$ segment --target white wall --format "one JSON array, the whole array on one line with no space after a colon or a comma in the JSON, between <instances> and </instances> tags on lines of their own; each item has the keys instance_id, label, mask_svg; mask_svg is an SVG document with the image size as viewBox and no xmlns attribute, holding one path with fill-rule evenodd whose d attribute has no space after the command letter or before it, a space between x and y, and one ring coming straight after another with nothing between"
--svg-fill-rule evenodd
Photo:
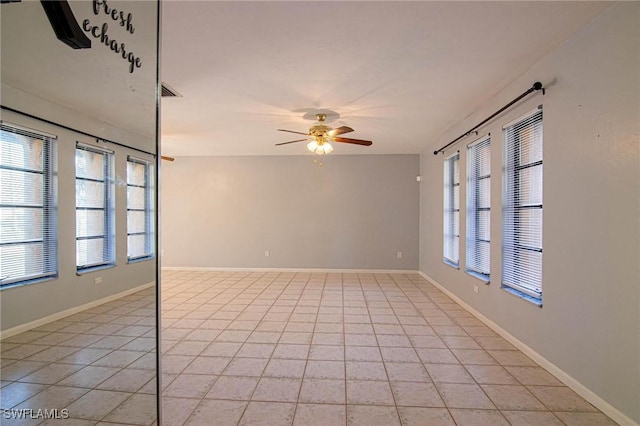
<instances>
[{"instance_id":1,"label":"white wall","mask_svg":"<svg viewBox=\"0 0 640 426\"><path fill-rule=\"evenodd\" d=\"M421 205L420 270L605 400L630 421L640 422L640 111L640 2L623 2L615 4L467 118L461 121L421 156ZM501 228L501 201L502 125L539 105L544 107L544 163L543 308L501 290ZM547 95L536 94L480 130L481 135L490 132L492 136L492 216L491 284L487 286L464 272L465 196L461 197L461 252L460 271L442 262L443 155L434 156L432 152L467 130L528 88L537 79L548 88ZM460 149L462 166L466 164L466 145L475 138L469 137L445 153ZM465 190L465 166L461 170L462 195ZM480 284L480 293L473 293L473 284Z\"/></svg>"},{"instance_id":2,"label":"white wall","mask_svg":"<svg viewBox=\"0 0 640 426\"><path fill-rule=\"evenodd\" d=\"M419 155L373 155L349 156L331 155L321 159L323 167L313 163L314 156L304 156L234 157L178 157L174 163L163 163L162 211L163 217L162 232L163 266L214 267L366 269L416 270L418 265L418 183ZM403 258L397 259L397 251L403 251ZM265 250L270 250L270 257L265 257Z\"/></svg>"}]
</instances>

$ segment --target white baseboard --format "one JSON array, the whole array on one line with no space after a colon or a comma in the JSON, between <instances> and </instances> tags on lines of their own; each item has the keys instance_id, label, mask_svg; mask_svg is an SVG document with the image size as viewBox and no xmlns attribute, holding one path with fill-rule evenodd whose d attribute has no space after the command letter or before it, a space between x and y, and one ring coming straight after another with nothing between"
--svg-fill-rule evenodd
<instances>
[{"instance_id":1,"label":"white baseboard","mask_svg":"<svg viewBox=\"0 0 640 426\"><path fill-rule=\"evenodd\" d=\"M144 284L131 289L120 292L91 302L62 311L56 313L33 321L0 331L0 340L4 339L40 326L63 318L100 305L143 290L153 286L157 283L153 282Z\"/></svg>"},{"instance_id":2,"label":"white baseboard","mask_svg":"<svg viewBox=\"0 0 640 426\"><path fill-rule=\"evenodd\" d=\"M160 269L170 271L174 270L195 271L220 271L243 272L297 272L332 273L376 273L399 274L418 274L418 270L396 270L374 269L334 269L312 268L240 268L218 267L184 267L164 266Z\"/></svg>"},{"instance_id":3,"label":"white baseboard","mask_svg":"<svg viewBox=\"0 0 640 426\"><path fill-rule=\"evenodd\" d=\"M512 335L497 324L469 305L441 284L421 271L418 271L419 275L431 283L493 330L545 369L578 394L621 426L640 426L629 417L603 399L577 380L538 353L533 349Z\"/></svg>"}]
</instances>

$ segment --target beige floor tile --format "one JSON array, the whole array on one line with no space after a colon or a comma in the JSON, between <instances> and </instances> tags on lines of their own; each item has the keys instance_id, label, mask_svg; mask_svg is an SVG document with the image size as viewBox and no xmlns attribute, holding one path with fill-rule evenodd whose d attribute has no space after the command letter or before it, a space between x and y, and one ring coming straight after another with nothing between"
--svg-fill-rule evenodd
<instances>
[{"instance_id":1,"label":"beige floor tile","mask_svg":"<svg viewBox=\"0 0 640 426\"><path fill-rule=\"evenodd\" d=\"M436 388L433 383L409 382L391 382L391 385L396 405L401 406L430 407L444 407L445 405Z\"/></svg>"},{"instance_id":2,"label":"beige floor tile","mask_svg":"<svg viewBox=\"0 0 640 426\"><path fill-rule=\"evenodd\" d=\"M298 404L296 410L293 424L296 426L342 426L346 425L346 406L342 405L320 404Z\"/></svg>"},{"instance_id":3,"label":"beige floor tile","mask_svg":"<svg viewBox=\"0 0 640 426\"><path fill-rule=\"evenodd\" d=\"M347 426L400 426L400 422L397 410L392 406L384 407L386 406L356 405L347 405Z\"/></svg>"},{"instance_id":4,"label":"beige floor tile","mask_svg":"<svg viewBox=\"0 0 640 426\"><path fill-rule=\"evenodd\" d=\"M470 337L462 336L454 336L443 335L441 338L448 348L453 349L482 349L475 341L475 340Z\"/></svg>"},{"instance_id":5,"label":"beige floor tile","mask_svg":"<svg viewBox=\"0 0 640 426\"><path fill-rule=\"evenodd\" d=\"M68 364L59 364L53 363L18 380L24 382L44 384L50 385L55 384L84 367L82 365Z\"/></svg>"},{"instance_id":6,"label":"beige floor tile","mask_svg":"<svg viewBox=\"0 0 640 426\"><path fill-rule=\"evenodd\" d=\"M451 409L449 410L455 421L457 426L510 426L507 421L498 410L488 410L466 409Z\"/></svg>"},{"instance_id":7,"label":"beige floor tile","mask_svg":"<svg viewBox=\"0 0 640 426\"><path fill-rule=\"evenodd\" d=\"M494 358L489 355L489 353L483 350L467 349L451 349L451 351L456 357L460 363L467 365L497 365L498 363Z\"/></svg>"},{"instance_id":8,"label":"beige floor tile","mask_svg":"<svg viewBox=\"0 0 640 426\"><path fill-rule=\"evenodd\" d=\"M201 341L180 341L176 344L169 350L166 353L170 355L187 355L196 356L200 354L209 344L209 342Z\"/></svg>"},{"instance_id":9,"label":"beige floor tile","mask_svg":"<svg viewBox=\"0 0 640 426\"><path fill-rule=\"evenodd\" d=\"M399 381L422 382L431 382L431 379L423 365L416 363L394 363L386 362L385 365L387 371L388 377L390 381Z\"/></svg>"},{"instance_id":10,"label":"beige floor tile","mask_svg":"<svg viewBox=\"0 0 640 426\"><path fill-rule=\"evenodd\" d=\"M279 425L286 426L292 424L296 406L295 404L291 403L259 402L252 401L248 405L238 425L267 426Z\"/></svg>"},{"instance_id":11,"label":"beige floor tile","mask_svg":"<svg viewBox=\"0 0 640 426\"><path fill-rule=\"evenodd\" d=\"M271 359L264 370L263 375L267 377L294 378L303 378L307 361L303 360L275 359Z\"/></svg>"},{"instance_id":12,"label":"beige floor tile","mask_svg":"<svg viewBox=\"0 0 640 426\"><path fill-rule=\"evenodd\" d=\"M243 377L221 376L213 385L205 398L216 399L241 400L249 400L251 397L256 387L259 380L257 377Z\"/></svg>"},{"instance_id":13,"label":"beige floor tile","mask_svg":"<svg viewBox=\"0 0 640 426\"><path fill-rule=\"evenodd\" d=\"M113 367L124 368L131 364L145 354L144 352L131 351L116 350L90 364L96 366Z\"/></svg>"},{"instance_id":14,"label":"beige floor tile","mask_svg":"<svg viewBox=\"0 0 640 426\"><path fill-rule=\"evenodd\" d=\"M120 371L95 387L98 389L131 392L136 392L139 390L155 376L155 371L147 370L139 370L128 368Z\"/></svg>"},{"instance_id":15,"label":"beige floor tile","mask_svg":"<svg viewBox=\"0 0 640 426\"><path fill-rule=\"evenodd\" d=\"M310 345L288 344L279 343L276 347L275 351L272 355L272 358L277 359L302 359L306 360L308 356L310 349Z\"/></svg>"},{"instance_id":16,"label":"beige floor tile","mask_svg":"<svg viewBox=\"0 0 640 426\"><path fill-rule=\"evenodd\" d=\"M395 362L416 363L420 361L416 352L413 348L384 347L381 347L380 349L382 357L385 362Z\"/></svg>"},{"instance_id":17,"label":"beige floor tile","mask_svg":"<svg viewBox=\"0 0 640 426\"><path fill-rule=\"evenodd\" d=\"M555 411L597 411L594 407L576 393L567 387L528 386L527 388L549 409Z\"/></svg>"},{"instance_id":18,"label":"beige floor tile","mask_svg":"<svg viewBox=\"0 0 640 426\"><path fill-rule=\"evenodd\" d=\"M75 418L100 420L132 395L131 393L97 390L91 390L73 403L68 407L70 417Z\"/></svg>"},{"instance_id":19,"label":"beige floor tile","mask_svg":"<svg viewBox=\"0 0 640 426\"><path fill-rule=\"evenodd\" d=\"M348 361L346 364L346 378L349 380L363 380L386 381L389 380L383 362L366 362Z\"/></svg>"},{"instance_id":20,"label":"beige floor tile","mask_svg":"<svg viewBox=\"0 0 640 426\"><path fill-rule=\"evenodd\" d=\"M198 374L217 375L221 374L231 361L233 358L223 357L197 356L181 373L190 374Z\"/></svg>"},{"instance_id":21,"label":"beige floor tile","mask_svg":"<svg viewBox=\"0 0 640 426\"><path fill-rule=\"evenodd\" d=\"M2 360L0 371L0 379L7 381L15 381L36 371L49 364L45 362L27 361L11 361L7 364L6 360Z\"/></svg>"},{"instance_id":22,"label":"beige floor tile","mask_svg":"<svg viewBox=\"0 0 640 426\"><path fill-rule=\"evenodd\" d=\"M447 407L452 408L490 409L496 408L478 385L472 384L459 384L437 383L436 386Z\"/></svg>"},{"instance_id":23,"label":"beige floor tile","mask_svg":"<svg viewBox=\"0 0 640 426\"><path fill-rule=\"evenodd\" d=\"M537 410L544 410L546 409L543 404L534 397L524 386L512 385L482 385L482 388L499 410L528 410L532 411Z\"/></svg>"},{"instance_id":24,"label":"beige floor tile","mask_svg":"<svg viewBox=\"0 0 640 426\"><path fill-rule=\"evenodd\" d=\"M237 357L260 358L269 358L275 349L276 344L262 343L244 343L236 355Z\"/></svg>"},{"instance_id":25,"label":"beige floor tile","mask_svg":"<svg viewBox=\"0 0 640 426\"><path fill-rule=\"evenodd\" d=\"M183 373L173 380L172 383L163 390L163 394L170 397L203 398L208 393L218 376L210 375L203 375L185 374Z\"/></svg>"},{"instance_id":26,"label":"beige floor tile","mask_svg":"<svg viewBox=\"0 0 640 426\"><path fill-rule=\"evenodd\" d=\"M521 352L517 351L493 350L489 350L488 352L500 365L507 366L536 366L535 362Z\"/></svg>"},{"instance_id":27,"label":"beige floor tile","mask_svg":"<svg viewBox=\"0 0 640 426\"><path fill-rule=\"evenodd\" d=\"M345 376L345 363L342 361L321 361L311 360L307 362L304 374L304 378L329 379L340 379L344 380Z\"/></svg>"},{"instance_id":28,"label":"beige floor tile","mask_svg":"<svg viewBox=\"0 0 640 426\"><path fill-rule=\"evenodd\" d=\"M258 377L261 376L268 362L268 359L252 358L234 358L229 364L223 373L223 375L242 376L254 376Z\"/></svg>"},{"instance_id":29,"label":"beige floor tile","mask_svg":"<svg viewBox=\"0 0 640 426\"><path fill-rule=\"evenodd\" d=\"M224 342L213 342L199 354L202 356L228 357L233 357L238 351L242 346L242 343Z\"/></svg>"},{"instance_id":30,"label":"beige floor tile","mask_svg":"<svg viewBox=\"0 0 640 426\"><path fill-rule=\"evenodd\" d=\"M299 397L299 402L306 403L320 403L343 404L347 403L346 402L345 394L346 396L345 381L342 380L308 379L304 378Z\"/></svg>"},{"instance_id":31,"label":"beige floor tile","mask_svg":"<svg viewBox=\"0 0 640 426\"><path fill-rule=\"evenodd\" d=\"M475 383L475 381L462 365L454 364L425 364L425 367L434 383Z\"/></svg>"},{"instance_id":32,"label":"beige floor tile","mask_svg":"<svg viewBox=\"0 0 640 426\"><path fill-rule=\"evenodd\" d=\"M274 344L279 342L282 333L280 332L258 331L254 331L247 340L247 342L252 343L270 343Z\"/></svg>"},{"instance_id":33,"label":"beige floor tile","mask_svg":"<svg viewBox=\"0 0 640 426\"><path fill-rule=\"evenodd\" d=\"M618 423L616 423L605 415L601 413L572 412L555 412L555 415L561 419L567 426L614 426Z\"/></svg>"},{"instance_id":34,"label":"beige floor tile","mask_svg":"<svg viewBox=\"0 0 640 426\"><path fill-rule=\"evenodd\" d=\"M553 386L564 386L561 382L548 372L540 367L525 367L507 366L506 368L521 384L526 385Z\"/></svg>"},{"instance_id":35,"label":"beige floor tile","mask_svg":"<svg viewBox=\"0 0 640 426\"><path fill-rule=\"evenodd\" d=\"M313 333L309 332L283 332L280 338L279 343L284 344L311 344L313 335Z\"/></svg>"},{"instance_id":36,"label":"beige floor tile","mask_svg":"<svg viewBox=\"0 0 640 426\"><path fill-rule=\"evenodd\" d=\"M47 389L47 385L27 383L12 383L2 388L2 392L0 392L0 408L5 409L9 409L32 397L42 391Z\"/></svg>"},{"instance_id":37,"label":"beige floor tile","mask_svg":"<svg viewBox=\"0 0 640 426\"><path fill-rule=\"evenodd\" d=\"M257 401L288 402L296 402L298 399L299 391L302 383L302 379L281 378L273 378L263 377L260 380L251 399Z\"/></svg>"},{"instance_id":38,"label":"beige floor tile","mask_svg":"<svg viewBox=\"0 0 640 426\"><path fill-rule=\"evenodd\" d=\"M520 383L503 367L495 365L465 365L466 370L473 376L477 383L482 384L500 384L515 385Z\"/></svg>"},{"instance_id":39,"label":"beige floor tile","mask_svg":"<svg viewBox=\"0 0 640 426\"><path fill-rule=\"evenodd\" d=\"M216 426L236 426L243 414L248 402L241 401L209 400L205 399L195 408L188 419L184 424L187 425L197 426L210 425L214 418Z\"/></svg>"},{"instance_id":40,"label":"beige floor tile","mask_svg":"<svg viewBox=\"0 0 640 426\"><path fill-rule=\"evenodd\" d=\"M398 407L401 421L403 426L456 426L449 412L446 408L407 407Z\"/></svg>"},{"instance_id":41,"label":"beige floor tile","mask_svg":"<svg viewBox=\"0 0 640 426\"><path fill-rule=\"evenodd\" d=\"M345 359L348 361L366 361L381 362L382 358L380 350L377 346L345 346Z\"/></svg>"},{"instance_id":42,"label":"beige floor tile","mask_svg":"<svg viewBox=\"0 0 640 426\"><path fill-rule=\"evenodd\" d=\"M440 349L420 348L416 348L416 351L421 361L426 364L434 364L438 363L445 364L459 364L458 360L449 349Z\"/></svg>"},{"instance_id":43,"label":"beige floor tile","mask_svg":"<svg viewBox=\"0 0 640 426\"><path fill-rule=\"evenodd\" d=\"M345 345L350 346L377 346L377 340L375 334L345 334ZM345 329L348 324L345 324Z\"/></svg>"},{"instance_id":44,"label":"beige floor tile","mask_svg":"<svg viewBox=\"0 0 640 426\"><path fill-rule=\"evenodd\" d=\"M104 421L110 422L131 424L138 425L150 425L155 421L157 414L157 404L156 395L134 394L122 404L116 408L105 417Z\"/></svg>"},{"instance_id":45,"label":"beige floor tile","mask_svg":"<svg viewBox=\"0 0 640 426\"><path fill-rule=\"evenodd\" d=\"M414 348L444 349L446 349L446 346L442 339L436 336L432 335L413 335L408 337Z\"/></svg>"},{"instance_id":46,"label":"beige floor tile","mask_svg":"<svg viewBox=\"0 0 640 426\"><path fill-rule=\"evenodd\" d=\"M503 416L507 419L512 426L562 426L565 424L557 418L553 413L546 411L502 411ZM585 423L580 423L575 426L581 426Z\"/></svg>"},{"instance_id":47,"label":"beige floor tile","mask_svg":"<svg viewBox=\"0 0 640 426\"><path fill-rule=\"evenodd\" d=\"M365 381L347 380L347 404L390 405L395 405L393 395L388 382L374 381Z\"/></svg>"},{"instance_id":48,"label":"beige floor tile","mask_svg":"<svg viewBox=\"0 0 640 426\"><path fill-rule=\"evenodd\" d=\"M58 361L60 363L79 364L84 365L88 365L94 362L111 353L113 351L109 349L86 348L78 350L70 355L63 358Z\"/></svg>"},{"instance_id":49,"label":"beige floor tile","mask_svg":"<svg viewBox=\"0 0 640 426\"><path fill-rule=\"evenodd\" d=\"M344 361L345 346L316 345L311 345L308 357L309 360L313 360Z\"/></svg>"},{"instance_id":50,"label":"beige floor tile","mask_svg":"<svg viewBox=\"0 0 640 426\"><path fill-rule=\"evenodd\" d=\"M491 336L489 337L475 337L476 342L483 348L486 350L515 350L517 349L502 337L495 337Z\"/></svg>"}]
</instances>

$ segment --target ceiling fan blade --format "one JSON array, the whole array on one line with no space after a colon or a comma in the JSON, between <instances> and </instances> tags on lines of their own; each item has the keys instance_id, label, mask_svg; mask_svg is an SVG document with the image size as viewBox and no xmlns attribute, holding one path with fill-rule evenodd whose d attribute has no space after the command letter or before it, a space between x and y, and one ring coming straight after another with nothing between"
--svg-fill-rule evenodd
<instances>
[{"instance_id":1,"label":"ceiling fan blade","mask_svg":"<svg viewBox=\"0 0 640 426\"><path fill-rule=\"evenodd\" d=\"M308 139L298 139L300 140L296 140L280 143L275 144L276 146L288 144L293 143L304 141L308 141Z\"/></svg>"},{"instance_id":2,"label":"ceiling fan blade","mask_svg":"<svg viewBox=\"0 0 640 426\"><path fill-rule=\"evenodd\" d=\"M308 137L308 133L305 133L294 131L282 129L276 129L279 131L287 132L296 134L307 135Z\"/></svg>"},{"instance_id":3,"label":"ceiling fan blade","mask_svg":"<svg viewBox=\"0 0 640 426\"><path fill-rule=\"evenodd\" d=\"M355 130L347 126L342 126L332 130L329 133L331 137L346 133L352 132Z\"/></svg>"},{"instance_id":4,"label":"ceiling fan blade","mask_svg":"<svg viewBox=\"0 0 640 426\"><path fill-rule=\"evenodd\" d=\"M356 144L365 146L369 146L372 145L372 141L362 140L349 138L335 137L332 139L336 142L345 143Z\"/></svg>"},{"instance_id":5,"label":"ceiling fan blade","mask_svg":"<svg viewBox=\"0 0 640 426\"><path fill-rule=\"evenodd\" d=\"M172 162L175 161L175 158L166 156L161 156L161 159L164 160Z\"/></svg>"}]
</instances>

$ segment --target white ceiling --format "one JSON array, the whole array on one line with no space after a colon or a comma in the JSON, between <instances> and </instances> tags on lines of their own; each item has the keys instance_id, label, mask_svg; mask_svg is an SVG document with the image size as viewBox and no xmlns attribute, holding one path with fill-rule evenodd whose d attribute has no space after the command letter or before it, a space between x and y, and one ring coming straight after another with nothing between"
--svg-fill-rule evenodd
<instances>
[{"instance_id":1,"label":"white ceiling","mask_svg":"<svg viewBox=\"0 0 640 426\"><path fill-rule=\"evenodd\" d=\"M418 153L427 150L436 138L517 77L587 22L603 11L609 3L592 2L236 2L169 1L162 4L162 79L182 94L182 98L162 99L162 154L173 156L202 155L291 155L308 153L303 143L275 147L275 143L298 139L295 135L275 131L282 128L305 132L313 122L303 118L304 114L316 108L325 108L338 112L340 118L331 122L332 126L348 125L356 130L349 137L374 140L371 147L336 144L334 154L359 154Z\"/></svg>"}]
</instances>

